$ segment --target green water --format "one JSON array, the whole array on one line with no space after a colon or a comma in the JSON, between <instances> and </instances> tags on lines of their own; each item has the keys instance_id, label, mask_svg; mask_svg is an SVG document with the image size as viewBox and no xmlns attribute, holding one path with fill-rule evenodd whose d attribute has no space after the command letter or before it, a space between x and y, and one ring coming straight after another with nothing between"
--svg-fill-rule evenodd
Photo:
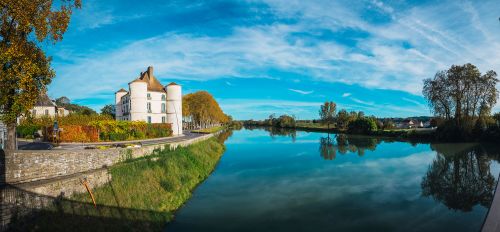
<instances>
[{"instance_id":1,"label":"green water","mask_svg":"<svg viewBox=\"0 0 500 232\"><path fill-rule=\"evenodd\" d=\"M192 198L177 212L175 220L166 227L166 231L479 231L492 200L499 169L499 148L491 145L465 144L426 144L390 141L379 138L329 135L324 133L291 132L281 133L259 129L236 131L226 142L227 150L216 169L208 179L196 189Z\"/></svg>"}]
</instances>

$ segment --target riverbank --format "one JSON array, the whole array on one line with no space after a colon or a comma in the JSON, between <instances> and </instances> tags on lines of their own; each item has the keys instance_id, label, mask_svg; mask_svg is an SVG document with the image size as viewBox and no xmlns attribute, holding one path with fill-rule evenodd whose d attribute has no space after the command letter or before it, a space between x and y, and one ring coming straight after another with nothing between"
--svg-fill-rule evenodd
<instances>
[{"instance_id":1,"label":"riverbank","mask_svg":"<svg viewBox=\"0 0 500 232\"><path fill-rule=\"evenodd\" d=\"M287 130L296 130L310 132L318 132L340 134L363 135L368 136L372 136L392 138L399 139L414 139L426 141L433 141L435 134L435 129L426 128L406 129L382 130L373 131L368 133L363 134L357 133L351 133L347 130L342 130L335 128L329 128L325 125L317 123L297 123L295 127L285 128L269 126L253 125L245 125L249 128L255 127L256 128L271 128Z\"/></svg>"},{"instance_id":2,"label":"riverbank","mask_svg":"<svg viewBox=\"0 0 500 232\"><path fill-rule=\"evenodd\" d=\"M108 170L112 177L112 181L92 191L98 207L94 208L89 194L78 194L71 197L71 201L63 200L61 206L50 207L38 213L34 219L22 222L21 228L30 230L34 228L44 231L64 231L70 228L85 231L119 231L124 229L128 231L161 231L166 223L173 218L173 213L189 199L194 188L209 176L217 164L225 149L224 142L214 138L184 147L180 147L175 150L157 150L149 156L131 160L112 166ZM140 213L140 215L130 215L126 212Z\"/></svg>"}]
</instances>

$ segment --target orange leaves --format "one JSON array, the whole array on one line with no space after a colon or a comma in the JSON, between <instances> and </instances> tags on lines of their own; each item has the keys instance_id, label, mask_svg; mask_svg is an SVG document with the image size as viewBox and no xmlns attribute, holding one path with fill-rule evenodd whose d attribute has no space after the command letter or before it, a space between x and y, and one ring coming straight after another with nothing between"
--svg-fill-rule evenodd
<instances>
[{"instance_id":1,"label":"orange leaves","mask_svg":"<svg viewBox=\"0 0 500 232\"><path fill-rule=\"evenodd\" d=\"M217 102L209 92L203 91L200 91L183 96L183 116L190 117L197 123L203 122L207 123L224 123L229 121L229 117L226 115L224 113Z\"/></svg>"},{"instance_id":2,"label":"orange leaves","mask_svg":"<svg viewBox=\"0 0 500 232\"><path fill-rule=\"evenodd\" d=\"M8 123L15 122L18 116L25 113L32 108L40 92L44 91L55 75L49 64L51 60L35 43L49 40L54 43L61 40L68 27L73 8L81 8L81 0L62 0L55 2L51 0L0 0L0 66L1 70L0 75L0 106L3 110L0 120Z\"/></svg>"}]
</instances>

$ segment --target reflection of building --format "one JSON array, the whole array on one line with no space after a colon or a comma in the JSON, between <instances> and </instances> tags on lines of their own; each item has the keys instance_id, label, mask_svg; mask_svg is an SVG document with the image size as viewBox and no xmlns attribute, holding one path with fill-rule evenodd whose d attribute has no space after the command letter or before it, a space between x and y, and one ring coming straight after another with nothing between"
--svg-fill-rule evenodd
<instances>
[{"instance_id":1,"label":"reflection of building","mask_svg":"<svg viewBox=\"0 0 500 232\"><path fill-rule=\"evenodd\" d=\"M137 121L144 121L150 123L168 123L172 124L173 135L177 135L182 134L182 99L181 86L175 83L171 83L165 87L157 80L153 73L153 67L149 66L146 72L141 72L139 77L129 83L129 87L128 91L122 88L115 93L116 116L116 120Z\"/></svg>"},{"instance_id":2,"label":"reflection of building","mask_svg":"<svg viewBox=\"0 0 500 232\"><path fill-rule=\"evenodd\" d=\"M56 115L61 117L69 115L69 111L62 107L57 106L55 102L48 97L46 93L42 93L37 100L37 101L34 107L31 111L31 115L34 117L55 117Z\"/></svg>"}]
</instances>

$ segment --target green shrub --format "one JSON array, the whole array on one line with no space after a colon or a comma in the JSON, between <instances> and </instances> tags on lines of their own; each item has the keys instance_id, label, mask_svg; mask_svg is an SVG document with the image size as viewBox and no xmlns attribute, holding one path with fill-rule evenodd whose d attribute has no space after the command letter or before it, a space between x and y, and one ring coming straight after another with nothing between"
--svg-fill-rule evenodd
<instances>
[{"instance_id":1,"label":"green shrub","mask_svg":"<svg viewBox=\"0 0 500 232\"><path fill-rule=\"evenodd\" d=\"M362 117L350 122L348 125L348 131L349 133L358 134L369 134L375 131L377 131L377 127L376 120L372 118L364 117Z\"/></svg>"},{"instance_id":2,"label":"green shrub","mask_svg":"<svg viewBox=\"0 0 500 232\"><path fill-rule=\"evenodd\" d=\"M36 125L32 124L27 124L23 125L19 125L16 130L19 137L23 138L27 138L28 137L32 139L35 133L36 132L41 129L41 126Z\"/></svg>"}]
</instances>

